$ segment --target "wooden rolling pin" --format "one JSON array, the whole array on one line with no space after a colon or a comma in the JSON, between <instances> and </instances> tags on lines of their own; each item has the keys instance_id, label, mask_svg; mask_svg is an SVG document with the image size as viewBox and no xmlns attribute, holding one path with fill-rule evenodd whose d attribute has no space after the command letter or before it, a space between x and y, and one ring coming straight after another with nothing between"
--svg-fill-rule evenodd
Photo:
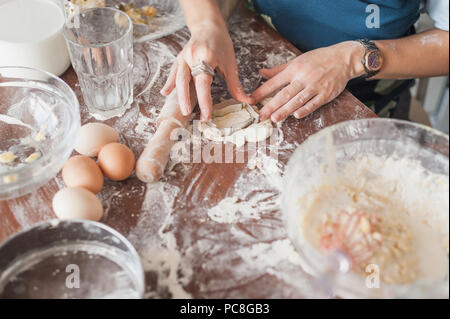
<instances>
[{"instance_id":1,"label":"wooden rolling pin","mask_svg":"<svg viewBox=\"0 0 450 319\"><path fill-rule=\"evenodd\" d=\"M181 112L177 97L176 89L167 97L157 121L157 129L154 135L148 143L138 160L136 164L136 175L142 182L149 183L155 182L159 180L163 174L168 161L171 149L175 142L169 138L174 129L183 128L187 126L190 116L183 116ZM191 102L194 107L197 101L195 92L192 86L190 94L191 98Z\"/></svg>"}]
</instances>

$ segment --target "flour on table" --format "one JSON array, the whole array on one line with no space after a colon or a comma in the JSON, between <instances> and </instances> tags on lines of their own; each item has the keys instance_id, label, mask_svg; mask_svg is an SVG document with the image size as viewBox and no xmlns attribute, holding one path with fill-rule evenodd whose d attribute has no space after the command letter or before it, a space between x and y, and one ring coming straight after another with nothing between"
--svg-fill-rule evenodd
<instances>
[{"instance_id":1,"label":"flour on table","mask_svg":"<svg viewBox=\"0 0 450 319\"><path fill-rule=\"evenodd\" d=\"M252 263L257 267L261 268L266 272L268 268L272 268L283 262L290 262L296 265L300 265L300 258L290 240L286 239L282 239L269 243L258 243L251 246L242 248L237 251L237 254L243 259Z\"/></svg>"},{"instance_id":2,"label":"flour on table","mask_svg":"<svg viewBox=\"0 0 450 319\"><path fill-rule=\"evenodd\" d=\"M259 173L263 175L267 180L271 186L280 191L281 191L282 187L282 169L278 160L278 159L272 157L267 155L260 152L257 152L254 157L248 160L247 167L251 170L258 169Z\"/></svg>"},{"instance_id":3,"label":"flour on table","mask_svg":"<svg viewBox=\"0 0 450 319\"><path fill-rule=\"evenodd\" d=\"M225 224L231 224L248 220L257 220L261 218L263 213L271 210L279 205L277 198L267 201L271 196L263 192L250 197L237 193L233 196L225 198L216 205L208 210L208 215L214 222ZM282 178L281 174L282 170L277 159L262 153L258 152L249 161L247 166L253 174L257 174L259 178L263 180L269 187L279 191L281 190ZM254 184L260 184L260 182Z\"/></svg>"},{"instance_id":4,"label":"flour on table","mask_svg":"<svg viewBox=\"0 0 450 319\"><path fill-rule=\"evenodd\" d=\"M253 206L252 204L244 201L239 201L238 197L229 197L222 200L219 204L208 211L208 216L216 222L221 223L234 223L242 219L260 219L258 208Z\"/></svg>"},{"instance_id":5,"label":"flour on table","mask_svg":"<svg viewBox=\"0 0 450 319\"><path fill-rule=\"evenodd\" d=\"M165 297L186 299L192 297L183 287L188 284L192 276L190 266L184 262L183 255L177 244L174 234L166 230L173 222L172 210L175 197L179 191L176 187L162 182L157 182L146 186L145 200L142 205L141 214L137 225L127 237L133 244L139 252L145 273L149 273L158 274L157 282L155 287L147 287L146 298Z\"/></svg>"},{"instance_id":6,"label":"flour on table","mask_svg":"<svg viewBox=\"0 0 450 319\"><path fill-rule=\"evenodd\" d=\"M230 189L227 197L209 209L194 203L199 199L207 201L209 194L199 194L200 189L195 186L202 181L203 173L199 172L192 176L192 187L184 188L182 179L189 174L191 164L180 164L177 169L177 178L168 178L161 182L145 186L143 192L144 202L139 207L136 223L126 236L136 248L141 258L147 280L146 297L167 298L189 298L193 296L200 298L242 298L242 287L252 293L262 293L266 297L280 298L305 296L305 289L309 291L308 278L296 262L295 252L286 237L279 210L279 185L284 166L275 158L270 158L266 155L258 154L259 164L252 170L244 170ZM135 45L135 49L147 52L152 71L158 69L154 61L160 64L160 74L149 90L145 90L135 99L141 111L136 119L132 116L126 119L117 121L115 127L122 135L134 137L128 141L131 148L138 152L154 132L154 126L164 99L156 92L162 86L177 53L163 42L153 41ZM249 63L242 57L250 53L246 46L258 46L258 52L263 51L263 43L267 42L268 35L252 32L248 27L255 19L250 19L233 27L232 36L243 44L236 49L241 51L238 56L240 73L246 91L250 92L258 86L260 77L255 70L266 66L266 53L259 54L258 59ZM222 97L228 98L225 81L216 76L212 88L212 97L218 100ZM268 143L264 148L276 148L283 152L292 148L292 144L285 143L278 133L276 143ZM271 63L283 63L293 55L282 53L288 49L281 40L276 50L282 57L278 60L272 57ZM173 39L182 46L190 38L187 28L172 35ZM251 257L262 251L272 259L260 258L261 265L256 265ZM112 202L110 211L113 210L118 194L114 194L103 202ZM194 133L192 143L200 144L205 141ZM262 275L270 279L269 286L277 289L267 289L267 282L259 279ZM274 128L270 122L268 128L282 133L280 126ZM278 285L276 278L282 278L286 285ZM217 271L229 274L225 277L217 275ZM248 258L240 257L247 252ZM230 207L226 212L223 207ZM243 247L250 248L246 252ZM193 225L193 220L199 224Z\"/></svg>"},{"instance_id":7,"label":"flour on table","mask_svg":"<svg viewBox=\"0 0 450 319\"><path fill-rule=\"evenodd\" d=\"M94 118L99 121L105 121L116 117L120 117L122 116L132 107L133 103L129 103L123 107L116 109L108 111L99 111L87 105L86 106L89 112L90 116Z\"/></svg>"}]
</instances>

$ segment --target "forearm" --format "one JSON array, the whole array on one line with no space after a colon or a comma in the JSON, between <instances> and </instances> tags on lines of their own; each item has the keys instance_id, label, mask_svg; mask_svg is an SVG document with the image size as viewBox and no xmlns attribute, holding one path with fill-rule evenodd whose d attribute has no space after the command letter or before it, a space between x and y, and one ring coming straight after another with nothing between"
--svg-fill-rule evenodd
<instances>
[{"instance_id":1,"label":"forearm","mask_svg":"<svg viewBox=\"0 0 450 319\"><path fill-rule=\"evenodd\" d=\"M379 73L375 75L372 79L394 79L417 78L445 75L449 75L449 37L448 32L436 29L422 33L399 39L391 40L380 40L374 41L383 54L384 60L383 66ZM361 61L365 51L364 47L355 41L347 41L334 45L336 56L340 58L340 63L346 65L350 79L365 75L365 70Z\"/></svg>"},{"instance_id":2,"label":"forearm","mask_svg":"<svg viewBox=\"0 0 450 319\"><path fill-rule=\"evenodd\" d=\"M416 78L437 76L449 74L449 34L445 31L435 29L422 33L395 40L380 40L374 41L383 54L384 60L383 66L379 73L374 76L373 79L393 79ZM364 50L362 46L355 46L355 41L348 41L335 46L346 53L342 57L348 57L349 61L347 61L353 77L361 76L365 74L361 61L364 54Z\"/></svg>"},{"instance_id":3,"label":"forearm","mask_svg":"<svg viewBox=\"0 0 450 319\"><path fill-rule=\"evenodd\" d=\"M221 9L218 4L216 0L179 0L180 3L183 10L187 25L192 34L193 33L200 31L205 28L216 27L223 29L226 29L226 23L222 14Z\"/></svg>"},{"instance_id":4,"label":"forearm","mask_svg":"<svg viewBox=\"0 0 450 319\"><path fill-rule=\"evenodd\" d=\"M445 31L435 29L426 32L395 40L374 41L382 52L384 57L384 64L382 70L374 77L380 79L417 78L445 75L449 75L449 34Z\"/></svg>"}]
</instances>

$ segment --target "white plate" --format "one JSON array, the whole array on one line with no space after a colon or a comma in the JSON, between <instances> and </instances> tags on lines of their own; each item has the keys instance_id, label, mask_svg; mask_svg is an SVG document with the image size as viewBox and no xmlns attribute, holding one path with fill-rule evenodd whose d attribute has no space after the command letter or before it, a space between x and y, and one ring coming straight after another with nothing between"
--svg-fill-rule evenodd
<instances>
[{"instance_id":1,"label":"white plate","mask_svg":"<svg viewBox=\"0 0 450 319\"><path fill-rule=\"evenodd\" d=\"M150 20L149 29L149 33L139 37L135 37L134 42L143 42L158 39L173 33L181 29L186 25L183 13L178 1L179 0L136 0L132 1L128 0L107 0L107 6L113 6L121 2L126 3L134 3L134 8L138 8L149 5L157 9L157 15Z\"/></svg>"}]
</instances>

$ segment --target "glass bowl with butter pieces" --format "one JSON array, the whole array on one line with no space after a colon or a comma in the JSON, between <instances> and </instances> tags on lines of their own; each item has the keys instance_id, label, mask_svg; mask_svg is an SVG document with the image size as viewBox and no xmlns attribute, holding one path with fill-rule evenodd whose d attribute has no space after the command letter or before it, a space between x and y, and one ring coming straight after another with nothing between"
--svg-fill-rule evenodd
<instances>
[{"instance_id":1,"label":"glass bowl with butter pieces","mask_svg":"<svg viewBox=\"0 0 450 319\"><path fill-rule=\"evenodd\" d=\"M63 81L57 77L47 72L35 69L22 67L0 67L0 200L4 200L19 197L35 190L55 177L72 152L80 126L79 103L73 90Z\"/></svg>"}]
</instances>

